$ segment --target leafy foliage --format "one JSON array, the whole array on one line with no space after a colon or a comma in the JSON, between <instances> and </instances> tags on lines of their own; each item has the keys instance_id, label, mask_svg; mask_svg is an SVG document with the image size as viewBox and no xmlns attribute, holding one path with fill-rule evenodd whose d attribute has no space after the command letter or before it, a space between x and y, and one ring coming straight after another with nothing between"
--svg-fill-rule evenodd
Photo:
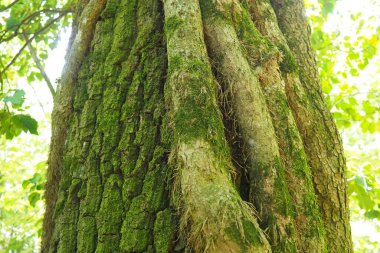
<instances>
[{"instance_id":1,"label":"leafy foliage","mask_svg":"<svg viewBox=\"0 0 380 253\"><path fill-rule=\"evenodd\" d=\"M32 134L38 134L37 132L38 124L36 120L32 118L29 114L25 114L17 113L15 112L23 112L24 110L22 106L24 102L24 98L25 92L17 88L12 95L5 96L2 100L5 104L5 108L0 109L0 135L4 135L8 139L12 139L17 136L21 134L21 132L29 132ZM10 106L14 109L13 111L9 110Z\"/></svg>"},{"instance_id":2,"label":"leafy foliage","mask_svg":"<svg viewBox=\"0 0 380 253\"><path fill-rule=\"evenodd\" d=\"M379 43L380 39L380 19L378 15L380 8L380 2L368 0L355 5L365 6L365 8L345 9L344 3L338 3L333 15L328 15L331 11L326 12L332 3L328 1L307 1L312 28L311 42L317 53L317 57L321 78L321 82L325 97L343 137L348 165L348 176L351 216L352 224L371 225L379 234L380 230L379 220L380 216L380 166L378 159L380 153L379 148L372 144L374 139L380 140L380 91L376 75L380 73ZM361 231L356 231L354 226L354 233L355 251L360 252L371 252L380 245L380 240L371 240L369 236L355 236Z\"/></svg>"},{"instance_id":3,"label":"leafy foliage","mask_svg":"<svg viewBox=\"0 0 380 253\"><path fill-rule=\"evenodd\" d=\"M49 0L45 1L33 0L2 0L0 4L0 154L0 252L31 252L38 249L41 234L42 218L44 207L42 199L44 188L46 165L46 155L50 136L46 121L50 118L45 116L43 120L38 122L32 112L36 111L30 98L32 94L27 94L25 88L21 89L21 83L28 82L37 95L40 92L33 87L42 81L49 82L43 75L45 62L51 51L57 44L59 40L59 34L68 27L71 21L71 13L76 2L72 0Z\"/></svg>"},{"instance_id":4,"label":"leafy foliage","mask_svg":"<svg viewBox=\"0 0 380 253\"><path fill-rule=\"evenodd\" d=\"M313 30L311 40L313 48L317 51L318 60L318 64L320 68L321 80L323 91L327 94L326 99L333 113L339 128L342 129L350 127L355 123L359 123L363 131L372 133L376 132L380 132L379 109L380 100L378 95L380 91L376 85L364 87L358 86L355 82L355 78L359 78L360 73L364 71L370 62L378 52L380 37L379 17L375 13L363 16L362 12L352 13L347 18L338 13L334 15L334 24L351 24L347 30L348 25L335 26L335 29L327 29L325 25L328 20L328 16L322 15L325 5L320 6L309 4L314 11L310 18Z\"/></svg>"},{"instance_id":5,"label":"leafy foliage","mask_svg":"<svg viewBox=\"0 0 380 253\"><path fill-rule=\"evenodd\" d=\"M38 123L30 115L18 114L28 108L22 108L25 92L19 89L14 90L13 95L9 95L17 85L18 80L25 77L30 84L35 81L41 81L43 78L43 68L44 60L48 57L49 53L56 45L59 39L59 32L69 25L74 1L70 0L58 0L40 1L36 0L28 1L16 0L12 2L8 1L1 2L0 7L0 99L3 105L0 104L0 135L5 135L7 139L11 139L17 136L22 132L29 132L33 134L37 134ZM38 56L38 64L32 56L33 53ZM43 66L38 67L39 64Z\"/></svg>"},{"instance_id":6,"label":"leafy foliage","mask_svg":"<svg viewBox=\"0 0 380 253\"><path fill-rule=\"evenodd\" d=\"M23 252L27 253L32 252L39 247L38 239L41 235L43 207L44 205L42 200L46 168L46 162L45 162L48 145L49 135L45 130L44 133L38 136L26 134L12 140L7 140L3 137L0 137L0 165L1 169L0 174L0 252ZM48 128L46 121L40 126L44 129Z\"/></svg>"}]
</instances>

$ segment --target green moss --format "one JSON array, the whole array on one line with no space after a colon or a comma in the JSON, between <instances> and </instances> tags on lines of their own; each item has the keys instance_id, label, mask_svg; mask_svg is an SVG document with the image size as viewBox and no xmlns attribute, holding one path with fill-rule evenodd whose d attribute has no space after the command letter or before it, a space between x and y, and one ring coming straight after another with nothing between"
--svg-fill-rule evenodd
<instances>
[{"instance_id":1,"label":"green moss","mask_svg":"<svg viewBox=\"0 0 380 253\"><path fill-rule=\"evenodd\" d=\"M242 223L243 223L243 227L245 234L246 241L247 241L255 245L259 245L262 243L260 234L258 230L259 228L254 226L254 224L253 223L249 221L244 219Z\"/></svg>"},{"instance_id":2,"label":"green moss","mask_svg":"<svg viewBox=\"0 0 380 253\"><path fill-rule=\"evenodd\" d=\"M223 126L222 126L218 111L214 104L209 100L209 96L206 94L200 94L201 91L195 92L195 91L191 93L192 99L188 99L178 110L174 118L175 131L174 136L175 140L179 140L184 142L197 139L201 136L207 140L214 147L221 147L225 145L222 137L223 131Z\"/></svg>"},{"instance_id":3,"label":"green moss","mask_svg":"<svg viewBox=\"0 0 380 253\"><path fill-rule=\"evenodd\" d=\"M156 212L164 207L164 201L163 203L165 191L166 175L163 174L162 171L156 170L154 171L149 171L146 176L144 182L142 193L146 196L147 210L153 213Z\"/></svg>"},{"instance_id":4,"label":"green moss","mask_svg":"<svg viewBox=\"0 0 380 253\"><path fill-rule=\"evenodd\" d=\"M278 47L281 52L283 56L283 58L280 64L280 70L285 73L291 73L298 72L298 66L295 60L295 59L289 49L287 48L283 45L279 45Z\"/></svg>"},{"instance_id":5,"label":"green moss","mask_svg":"<svg viewBox=\"0 0 380 253\"><path fill-rule=\"evenodd\" d=\"M120 246L122 250L129 252L140 252L145 250L149 243L150 239L150 230L149 232L151 216L149 212L145 208L146 204L146 200L144 195L139 195L133 199L128 211L127 211L121 230L122 235L121 242Z\"/></svg>"},{"instance_id":6,"label":"green moss","mask_svg":"<svg viewBox=\"0 0 380 253\"><path fill-rule=\"evenodd\" d=\"M229 10L231 10L231 4L225 4L222 8L226 11L220 11L222 10L218 8L215 8L215 2L210 0L202 0L204 1L200 1L200 5L203 18L204 17L211 17L215 19L219 19L225 21L231 21L231 18Z\"/></svg>"},{"instance_id":7,"label":"green moss","mask_svg":"<svg viewBox=\"0 0 380 253\"><path fill-rule=\"evenodd\" d=\"M272 246L272 252L275 253L281 253L286 252L293 253L300 252L297 250L297 246L295 242L288 240L284 240L277 244Z\"/></svg>"},{"instance_id":8,"label":"green moss","mask_svg":"<svg viewBox=\"0 0 380 253\"><path fill-rule=\"evenodd\" d=\"M232 239L232 241L239 245L240 247L240 252L247 252L247 248L253 247L257 245L262 245L261 236L262 235L258 232L260 228L255 226L252 222L246 219L242 219L242 228L244 232L244 234L240 234L242 233L236 225L237 224L233 224L229 227L225 229L225 232L228 237Z\"/></svg>"},{"instance_id":9,"label":"green moss","mask_svg":"<svg viewBox=\"0 0 380 253\"><path fill-rule=\"evenodd\" d=\"M173 93L179 94L180 104L173 118L174 128L174 139L177 141L187 141L196 139L201 136L210 143L219 154L221 149L225 149L224 137L224 129L219 109L214 98L216 97L213 79L209 63L199 59L189 60L184 60L180 55L176 55L169 58L168 74L183 75L178 77L182 81L175 84ZM168 89L165 95L170 97L172 91Z\"/></svg>"},{"instance_id":10,"label":"green moss","mask_svg":"<svg viewBox=\"0 0 380 253\"><path fill-rule=\"evenodd\" d=\"M171 37L176 30L177 30L180 25L184 23L182 19L181 19L177 16L170 16L165 22L164 31L167 37Z\"/></svg>"},{"instance_id":11,"label":"green moss","mask_svg":"<svg viewBox=\"0 0 380 253\"><path fill-rule=\"evenodd\" d=\"M77 251L78 252L95 252L97 239L96 226L96 222L94 217L88 216L84 216L86 217L81 217L78 222Z\"/></svg>"},{"instance_id":12,"label":"green moss","mask_svg":"<svg viewBox=\"0 0 380 253\"><path fill-rule=\"evenodd\" d=\"M80 190L78 192L78 198L80 199L84 199L86 195L86 190L87 186L86 181L83 181L80 187Z\"/></svg>"},{"instance_id":13,"label":"green moss","mask_svg":"<svg viewBox=\"0 0 380 253\"><path fill-rule=\"evenodd\" d=\"M107 1L107 6L97 25L88 55L82 65L78 78L78 87L74 104L75 114L70 122L69 135L58 201L56 208L57 231L70 231L61 236L69 246L61 246L59 251L63 252L75 245L75 231L78 230L77 252L120 252L119 245L123 232L125 236L121 243L128 244L131 251L153 251L153 222L156 212L166 206L165 177L161 176L166 173L167 168L163 164L167 161L162 157L167 155L163 150L155 152L155 147L160 145L160 127L164 110L156 114L156 108L163 105L163 88L166 66L166 53L163 39L162 18L163 14L160 8L160 1L111 1ZM123 219L131 225L122 230ZM53 236L55 241L60 241L60 232ZM140 230L134 222L142 223ZM146 171L158 171L148 175Z\"/></svg>"},{"instance_id":14,"label":"green moss","mask_svg":"<svg viewBox=\"0 0 380 253\"><path fill-rule=\"evenodd\" d=\"M134 177L129 177L131 178L125 178L123 185L123 196L126 197L130 198L135 196L139 194L141 191L143 183L142 180L140 180Z\"/></svg>"},{"instance_id":15,"label":"green moss","mask_svg":"<svg viewBox=\"0 0 380 253\"><path fill-rule=\"evenodd\" d=\"M55 206L53 217L55 218L59 217L59 216L62 212L65 204L67 195L63 192L61 190L58 194L57 200Z\"/></svg>"},{"instance_id":16,"label":"green moss","mask_svg":"<svg viewBox=\"0 0 380 253\"><path fill-rule=\"evenodd\" d=\"M244 7L241 12L232 12L234 21L233 24L241 44L244 48L243 52L250 61L251 65L255 66L261 63L265 60L269 58L278 53L278 50L266 37L262 36L258 29L254 25L247 10Z\"/></svg>"},{"instance_id":17,"label":"green moss","mask_svg":"<svg viewBox=\"0 0 380 253\"><path fill-rule=\"evenodd\" d=\"M75 200L78 196L78 193L81 187L82 181L82 180L76 178L72 180L71 185L68 192L69 193L68 200L70 201L71 198L75 198Z\"/></svg>"},{"instance_id":18,"label":"green moss","mask_svg":"<svg viewBox=\"0 0 380 253\"><path fill-rule=\"evenodd\" d=\"M74 112L75 111L79 111L83 109L85 101L86 102L88 98L88 96L86 86L84 83L79 83L76 93L75 98L73 105ZM85 66L88 66L88 64L85 64Z\"/></svg>"},{"instance_id":19,"label":"green moss","mask_svg":"<svg viewBox=\"0 0 380 253\"><path fill-rule=\"evenodd\" d=\"M176 221L173 215L171 210L167 208L162 211L158 212L155 220L154 227L154 233L153 231L155 251L158 253L163 253L170 252L170 248L175 235L176 227Z\"/></svg>"},{"instance_id":20,"label":"green moss","mask_svg":"<svg viewBox=\"0 0 380 253\"><path fill-rule=\"evenodd\" d=\"M123 235L122 240L120 247L121 248L121 252L145 252L145 251L148 246L150 239L150 234L149 230L145 229L130 229L127 231L122 231Z\"/></svg>"},{"instance_id":21,"label":"green moss","mask_svg":"<svg viewBox=\"0 0 380 253\"><path fill-rule=\"evenodd\" d=\"M273 163L268 165L258 164L253 166L256 170L250 172L250 177L253 181L251 187L251 198L258 207L259 210L263 209L261 216L261 226L267 229L273 252L297 252L295 249L295 228L292 219L296 215L295 210L290 193L289 192L284 172L284 168L279 157L277 157ZM273 170L277 171L275 176L272 194L268 194L263 191L264 186L260 179L273 175L269 172ZM284 219L288 218L289 220L287 224L279 223L277 216L285 218ZM268 209L274 210L274 212L264 212ZM279 224L284 227L278 228ZM285 249L290 251L280 251Z\"/></svg>"},{"instance_id":22,"label":"green moss","mask_svg":"<svg viewBox=\"0 0 380 253\"><path fill-rule=\"evenodd\" d=\"M114 36L113 46L111 51L119 52L121 59L126 59L129 55L133 46L136 41L137 37L136 35L137 31L137 22L136 24L137 16L137 0L132 0L121 3L120 9L117 14L114 22L113 29ZM123 53L121 55L120 52L122 49Z\"/></svg>"},{"instance_id":23,"label":"green moss","mask_svg":"<svg viewBox=\"0 0 380 253\"><path fill-rule=\"evenodd\" d=\"M107 1L105 9L102 11L101 16L103 19L112 18L113 18L115 14L116 14L119 7L119 4L120 0L109 0L111 1Z\"/></svg>"},{"instance_id":24,"label":"green moss","mask_svg":"<svg viewBox=\"0 0 380 253\"><path fill-rule=\"evenodd\" d=\"M286 217L289 216L294 217L295 213L295 210L292 201L292 199L287 189L288 189L285 176L284 168L281 162L280 158L276 158L275 165L277 176L275 180L275 188L274 192L275 196L275 203L277 203L277 205L278 211Z\"/></svg>"},{"instance_id":25,"label":"green moss","mask_svg":"<svg viewBox=\"0 0 380 253\"><path fill-rule=\"evenodd\" d=\"M92 176L88 178L86 185L87 192L86 193L86 197L84 201L80 207L81 211L82 214L86 216L94 216L96 213L100 204L101 200L102 189L101 180L99 176Z\"/></svg>"}]
</instances>

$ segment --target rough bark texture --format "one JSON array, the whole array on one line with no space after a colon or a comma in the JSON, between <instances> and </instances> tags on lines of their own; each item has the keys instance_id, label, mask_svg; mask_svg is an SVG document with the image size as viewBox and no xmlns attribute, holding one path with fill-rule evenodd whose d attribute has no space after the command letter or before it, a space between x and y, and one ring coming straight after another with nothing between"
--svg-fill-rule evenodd
<instances>
[{"instance_id":1,"label":"rough bark texture","mask_svg":"<svg viewBox=\"0 0 380 253\"><path fill-rule=\"evenodd\" d=\"M251 0L247 1L229 0L79 0L73 25L73 32L60 87L57 93L53 115L53 131L49 164L42 252L352 252L348 207L344 174L345 164L340 138L321 92L313 53L310 47L308 26L304 17L302 0Z\"/></svg>"}]
</instances>

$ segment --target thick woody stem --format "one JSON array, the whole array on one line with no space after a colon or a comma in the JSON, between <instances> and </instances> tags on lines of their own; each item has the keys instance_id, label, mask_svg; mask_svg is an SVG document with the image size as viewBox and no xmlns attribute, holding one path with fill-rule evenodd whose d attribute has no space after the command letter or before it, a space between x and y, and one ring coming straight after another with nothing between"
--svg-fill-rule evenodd
<instances>
[{"instance_id":1,"label":"thick woody stem","mask_svg":"<svg viewBox=\"0 0 380 253\"><path fill-rule=\"evenodd\" d=\"M270 247L256 220L247 204L243 202L233 185L229 172L231 165L228 147L225 139L222 119L216 99L216 91L203 37L203 31L201 13L198 1L188 1L166 0L164 4L165 16L165 31L167 39L168 65L168 71L166 95L170 109L174 139L170 162L175 170L174 202L181 213L180 229L196 252L270 252Z\"/></svg>"},{"instance_id":2,"label":"thick woody stem","mask_svg":"<svg viewBox=\"0 0 380 253\"><path fill-rule=\"evenodd\" d=\"M52 134L48 164L47 180L45 196L47 205L44 220L44 233L42 237L42 252L48 252L50 239L54 230L54 218L53 216L55 204L57 199L58 185L61 173L63 160L63 155L69 122L69 118L71 114L72 110L73 95L75 90L75 81L82 62L89 47L92 37L96 22L105 5L106 0L90 0L83 9L75 36L71 48L66 57L66 62L62 73L61 84L57 91L57 96L54 105L52 116Z\"/></svg>"},{"instance_id":3,"label":"thick woody stem","mask_svg":"<svg viewBox=\"0 0 380 253\"><path fill-rule=\"evenodd\" d=\"M315 59L315 55L311 47L310 38L310 28L305 17L305 12L302 0L270 0L277 16L279 26L282 32L299 68L298 73L291 71L284 75L286 82L286 92L296 120L297 125L300 131L312 171L314 185L323 219L325 224L328 248L328 252L352 252L351 231L349 221L349 212L346 177L345 172L346 167L342 144L337 128L324 100L321 88L318 70Z\"/></svg>"},{"instance_id":4,"label":"thick woody stem","mask_svg":"<svg viewBox=\"0 0 380 253\"><path fill-rule=\"evenodd\" d=\"M284 175L284 168L281 160L276 136L264 95L260 86L260 81L255 70L251 68L244 49L245 44L240 43L236 30L244 29L248 36L255 42L255 46L258 50L257 58L253 60L259 63L265 58L276 56L276 51L264 38L260 36L246 12L237 1L203 1L202 8L206 39L211 57L215 63L215 67L221 76L220 80L225 86L224 90L230 93L231 105L241 132L244 145L244 151L251 165L248 170L250 179L250 199L256 207L261 220L261 228L267 229L273 252L295 252L297 247L295 241L295 233L293 215L293 206Z\"/></svg>"}]
</instances>

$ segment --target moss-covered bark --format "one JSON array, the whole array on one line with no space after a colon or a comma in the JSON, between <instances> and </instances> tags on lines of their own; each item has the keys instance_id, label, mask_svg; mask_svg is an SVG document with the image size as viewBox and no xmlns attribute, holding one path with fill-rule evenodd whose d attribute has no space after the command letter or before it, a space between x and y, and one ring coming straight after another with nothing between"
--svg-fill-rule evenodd
<instances>
[{"instance_id":1,"label":"moss-covered bark","mask_svg":"<svg viewBox=\"0 0 380 253\"><path fill-rule=\"evenodd\" d=\"M322 218L317 205L316 196L313 185L311 172L305 152L303 143L290 107L286 94L285 85L287 80L286 76L291 74L297 76L298 67L282 33L278 25L277 17L269 0L262 1L248 1L246 6L250 13L252 18L261 34L265 37L278 48L278 54L268 60L260 67L259 74L261 86L264 92L268 106L270 110L280 149L281 156L287 170L285 175L295 207L295 217L297 233L297 239L301 250L305 252L322 252L327 250L325 239L325 230ZM249 46L248 51L249 55L255 54L255 50L249 50ZM243 41L250 39L242 37Z\"/></svg>"},{"instance_id":2,"label":"moss-covered bark","mask_svg":"<svg viewBox=\"0 0 380 253\"><path fill-rule=\"evenodd\" d=\"M165 39L163 35L163 13L162 4L158 1L116 1L108 1L97 22L89 51L82 63L76 79L67 137L60 145L64 146L63 163L53 218L55 225L51 238L44 248L46 252L142 252L146 251L167 252L172 247L176 231L176 220L169 206L167 180L171 178L167 163L169 142L162 139L161 132L163 117L165 112L163 92L167 65Z\"/></svg>"},{"instance_id":3,"label":"moss-covered bark","mask_svg":"<svg viewBox=\"0 0 380 253\"><path fill-rule=\"evenodd\" d=\"M176 170L174 177L174 203L180 211L180 229L192 247L197 252L207 251L220 252L269 252L269 246L250 209L242 200L233 186L229 172L232 165L227 144L225 140L222 119L217 102L217 94L203 38L201 12L198 1L188 1L167 0L163 3L165 7L165 31L167 40L168 60L167 92L166 96L169 100L170 115L172 124L171 129L174 136L171 152L171 167Z\"/></svg>"},{"instance_id":4,"label":"moss-covered bark","mask_svg":"<svg viewBox=\"0 0 380 253\"><path fill-rule=\"evenodd\" d=\"M77 6L70 49L53 113L53 130L46 195L47 207L44 221L43 252L327 252L347 252L351 250L346 202L335 202L335 195L325 190L334 182L334 188L345 187L343 157L333 123L321 100L312 101L319 88L318 83L309 83L317 77L313 66L300 66L312 63L300 59L305 52L291 44L293 31L286 14L280 10L280 1L183 0L80 0ZM316 148L312 134L319 136L328 149ZM328 156L330 152L336 153L340 164ZM345 191L338 194L339 201L345 200ZM340 171L338 176L327 171ZM331 242L330 237L336 237L338 242ZM339 210L344 215L336 219ZM317 125L310 127L309 119ZM322 110L324 118L318 118ZM332 217L326 215L330 209ZM310 94L303 86L311 89Z\"/></svg>"},{"instance_id":5,"label":"moss-covered bark","mask_svg":"<svg viewBox=\"0 0 380 253\"><path fill-rule=\"evenodd\" d=\"M261 219L261 224L267 231L274 252L295 252L296 250L293 214L293 204L290 200L287 184L284 177L284 168L281 164L279 150L274 129L260 85L259 79L254 71L250 67L242 45L239 40L233 22L237 22L237 27L244 25L237 21L237 16L241 17L245 11L235 2L222 4L210 1L203 1L202 8L204 15L205 32L212 59L215 63L215 67L221 73L220 81L227 87L223 89L230 93L231 101L231 106L235 113L237 122L242 132L244 150L250 163L248 170L250 181L250 199L254 204ZM273 48L268 44L259 40L262 38L254 38L259 35L250 28L255 29L251 21L247 19L249 26L250 38L255 39L261 50L262 54L273 54Z\"/></svg>"},{"instance_id":6,"label":"moss-covered bark","mask_svg":"<svg viewBox=\"0 0 380 253\"><path fill-rule=\"evenodd\" d=\"M329 252L352 252L351 231L349 221L349 212L347 190L347 184L345 176L345 160L340 136L324 100L319 80L319 75L313 51L310 42L310 29L305 19L303 0L289 0L283 1L271 0L273 7L278 18L278 23L299 68L298 74L288 73L284 74L289 102L291 106L302 137L310 166L312 170L314 187L317 195L320 209L325 226Z\"/></svg>"}]
</instances>

